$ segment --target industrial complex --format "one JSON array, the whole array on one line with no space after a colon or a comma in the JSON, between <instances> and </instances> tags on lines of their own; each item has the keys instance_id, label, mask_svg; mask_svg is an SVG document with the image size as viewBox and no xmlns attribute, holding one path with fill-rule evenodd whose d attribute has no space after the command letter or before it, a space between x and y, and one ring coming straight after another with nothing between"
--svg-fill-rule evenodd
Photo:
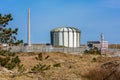
<instances>
[{"instance_id":1,"label":"industrial complex","mask_svg":"<svg viewBox=\"0 0 120 80\"><path fill-rule=\"evenodd\" d=\"M27 31L28 29L27 34L28 34L27 39L28 42L24 44L20 44L19 46L12 46L11 51L16 52L64 52L69 53L67 52L72 53L83 53L86 49L90 49L94 47L96 47L100 50L101 50L102 53L105 53L108 49L108 41L106 41L104 40L104 36L103 32L100 36L100 40L98 41L89 41L88 40L87 45L81 45L81 30L78 29L74 27L64 26L55 28L50 31L50 37L51 41L50 42L52 43L48 44L31 44L30 33L30 9L28 9L28 26Z\"/></svg>"}]
</instances>

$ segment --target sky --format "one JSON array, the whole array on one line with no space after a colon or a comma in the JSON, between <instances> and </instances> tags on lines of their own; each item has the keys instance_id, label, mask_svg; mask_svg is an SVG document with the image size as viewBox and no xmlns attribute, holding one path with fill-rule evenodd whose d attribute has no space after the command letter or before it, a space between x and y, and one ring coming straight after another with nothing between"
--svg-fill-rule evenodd
<instances>
[{"instance_id":1,"label":"sky","mask_svg":"<svg viewBox=\"0 0 120 80\"><path fill-rule=\"evenodd\" d=\"M19 29L17 37L18 39L22 39L26 44L27 40L27 26L28 8L30 8L31 14L31 42L34 43L50 43L50 31L55 28L65 26L74 27L79 29L80 31L81 29L81 44L86 44L88 40L89 41L93 41L100 40L100 34L103 33L106 41L107 41L111 44L116 44L120 43L120 0L0 0L0 12L2 15L11 13L14 20L9 23L9 27L16 28L18 28Z\"/></svg>"}]
</instances>

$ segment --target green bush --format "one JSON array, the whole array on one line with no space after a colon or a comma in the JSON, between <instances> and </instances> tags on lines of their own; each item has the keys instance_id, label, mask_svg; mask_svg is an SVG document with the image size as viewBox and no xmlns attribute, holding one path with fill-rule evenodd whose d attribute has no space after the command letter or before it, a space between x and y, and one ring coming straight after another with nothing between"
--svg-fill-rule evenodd
<instances>
[{"instance_id":1,"label":"green bush","mask_svg":"<svg viewBox=\"0 0 120 80\"><path fill-rule=\"evenodd\" d=\"M93 48L88 50L86 50L85 49L84 54L95 54L100 55L101 54L100 50L96 47Z\"/></svg>"},{"instance_id":2,"label":"green bush","mask_svg":"<svg viewBox=\"0 0 120 80\"><path fill-rule=\"evenodd\" d=\"M35 66L32 67L34 68L30 69L34 72L40 72L41 73L45 71L50 69L51 65L49 65L38 63L40 64L38 64Z\"/></svg>"},{"instance_id":3,"label":"green bush","mask_svg":"<svg viewBox=\"0 0 120 80\"><path fill-rule=\"evenodd\" d=\"M40 63L36 65L31 68L31 71L36 72L34 73L38 72L42 73L43 72L46 70L49 70L51 66L52 65L48 65L41 63ZM39 61L40 61L48 59L50 56L48 54L45 58L43 55L43 53L39 53L37 57L34 58Z\"/></svg>"},{"instance_id":4,"label":"green bush","mask_svg":"<svg viewBox=\"0 0 120 80\"><path fill-rule=\"evenodd\" d=\"M8 51L4 50L0 50L0 55L5 56L15 56L15 53L13 52Z\"/></svg>"},{"instance_id":5,"label":"green bush","mask_svg":"<svg viewBox=\"0 0 120 80\"><path fill-rule=\"evenodd\" d=\"M16 53L4 50L0 50L0 56L1 54L0 59L0 66L4 67L10 70L16 67L17 66L19 70L20 68L19 72L21 70L22 72L23 66L24 65L19 65L21 61L18 56L15 56Z\"/></svg>"},{"instance_id":6,"label":"green bush","mask_svg":"<svg viewBox=\"0 0 120 80\"><path fill-rule=\"evenodd\" d=\"M37 61L38 60L42 61L43 58L42 53L39 53L37 57L35 57Z\"/></svg>"},{"instance_id":7,"label":"green bush","mask_svg":"<svg viewBox=\"0 0 120 80\"><path fill-rule=\"evenodd\" d=\"M10 59L8 64L8 62L3 66L6 68L10 70L19 65L20 61L19 57L17 56L15 57Z\"/></svg>"},{"instance_id":8,"label":"green bush","mask_svg":"<svg viewBox=\"0 0 120 80\"><path fill-rule=\"evenodd\" d=\"M10 70L17 66L18 64L19 66L20 60L18 56L14 57L10 57L6 56L4 58L0 57L0 64L1 66L6 68Z\"/></svg>"},{"instance_id":9,"label":"green bush","mask_svg":"<svg viewBox=\"0 0 120 80\"><path fill-rule=\"evenodd\" d=\"M11 63L19 64L21 62L18 56L14 57L16 58L12 58Z\"/></svg>"},{"instance_id":10,"label":"green bush","mask_svg":"<svg viewBox=\"0 0 120 80\"><path fill-rule=\"evenodd\" d=\"M98 60L94 57L92 60L92 62L96 62Z\"/></svg>"},{"instance_id":11,"label":"green bush","mask_svg":"<svg viewBox=\"0 0 120 80\"><path fill-rule=\"evenodd\" d=\"M0 64L3 68L10 60L10 57L8 57L4 58L0 57Z\"/></svg>"},{"instance_id":12,"label":"green bush","mask_svg":"<svg viewBox=\"0 0 120 80\"><path fill-rule=\"evenodd\" d=\"M16 68L16 64L14 63L9 63L5 65L5 69L6 68L10 70L14 68L15 66Z\"/></svg>"}]
</instances>

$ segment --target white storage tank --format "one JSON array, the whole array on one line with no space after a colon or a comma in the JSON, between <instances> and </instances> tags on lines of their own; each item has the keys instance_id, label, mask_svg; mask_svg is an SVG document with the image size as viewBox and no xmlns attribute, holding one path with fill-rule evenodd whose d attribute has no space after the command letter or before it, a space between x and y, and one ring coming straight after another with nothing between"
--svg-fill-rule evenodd
<instances>
[{"instance_id":1,"label":"white storage tank","mask_svg":"<svg viewBox=\"0 0 120 80\"><path fill-rule=\"evenodd\" d=\"M80 30L73 27L58 27L60 28L56 28L52 30L51 29L50 35L51 33L51 43L53 46L60 47L60 46L63 47L79 47L80 45L80 37L81 31Z\"/></svg>"}]
</instances>

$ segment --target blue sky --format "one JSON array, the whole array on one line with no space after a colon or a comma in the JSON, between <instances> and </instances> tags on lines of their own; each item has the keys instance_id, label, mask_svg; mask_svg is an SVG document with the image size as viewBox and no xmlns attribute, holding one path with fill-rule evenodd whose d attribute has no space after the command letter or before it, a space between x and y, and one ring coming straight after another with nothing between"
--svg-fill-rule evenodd
<instances>
[{"instance_id":1,"label":"blue sky","mask_svg":"<svg viewBox=\"0 0 120 80\"><path fill-rule=\"evenodd\" d=\"M87 41L92 40L99 40L100 38L100 34L103 33L104 33L105 39L106 40L110 43L120 43L120 35L119 37L120 31L120 0L1 0L0 3L0 13L4 15L5 14L11 13L14 20L9 23L9 26L13 28L18 27L19 29L18 35L18 39L23 39L25 43L26 41L27 43L27 20L28 8L32 9L31 10L31 42L34 43L50 43L50 30L57 27L66 26L75 27L81 30L81 42L82 44L86 44Z\"/></svg>"}]
</instances>

